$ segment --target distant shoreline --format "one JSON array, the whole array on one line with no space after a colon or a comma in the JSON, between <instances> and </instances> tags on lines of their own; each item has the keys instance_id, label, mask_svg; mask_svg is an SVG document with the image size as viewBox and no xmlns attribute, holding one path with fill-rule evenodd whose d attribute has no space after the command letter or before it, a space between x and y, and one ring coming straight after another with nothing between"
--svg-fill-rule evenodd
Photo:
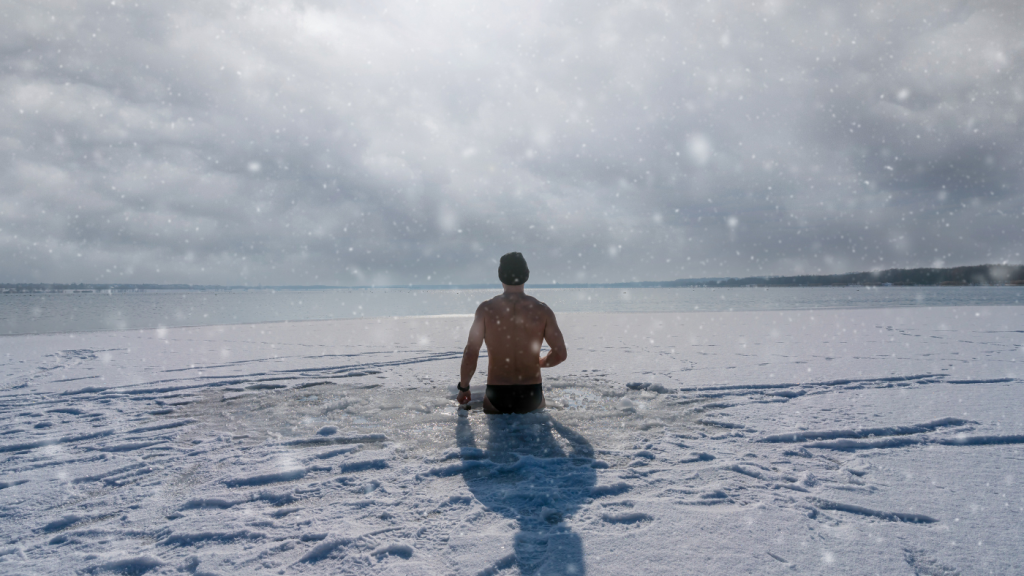
<instances>
[{"instance_id":1,"label":"distant shoreline","mask_svg":"<svg viewBox=\"0 0 1024 576\"><path fill-rule=\"evenodd\" d=\"M882 271L826 275L760 276L737 278L705 278L609 283L532 284L531 288L708 288L831 287L984 286L1024 286L1024 265L978 265L948 268L891 269ZM321 285L299 286L267 286L168 284L103 284L13 283L0 285L0 294L51 293L118 293L184 291L250 291L273 290L346 290L401 289L429 290L490 289L497 288L498 284L398 285L374 286L339 286Z\"/></svg>"}]
</instances>

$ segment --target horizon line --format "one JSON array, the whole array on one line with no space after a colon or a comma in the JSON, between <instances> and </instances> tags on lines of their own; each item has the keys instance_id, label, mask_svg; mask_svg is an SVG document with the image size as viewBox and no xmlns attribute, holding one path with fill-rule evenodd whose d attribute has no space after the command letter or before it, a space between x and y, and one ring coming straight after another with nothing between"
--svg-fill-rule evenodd
<instances>
[{"instance_id":1,"label":"horizon line","mask_svg":"<svg viewBox=\"0 0 1024 576\"><path fill-rule=\"evenodd\" d=\"M483 289L499 287L501 283L453 284L406 284L370 285L235 285L178 283L161 284L153 283L95 283L29 282L16 282L12 283L0 283L0 288L20 286L40 287L66 286L93 289L127 289L131 287L138 289L166 290L181 289L265 290L370 289ZM893 268L877 270L824 274L820 273L785 275L737 276L686 278L681 278L670 280L640 280L613 282L575 282L561 283L554 281L549 284L533 284L534 288L671 287L666 285L682 283L691 283L696 286L701 283L766 279L777 279L807 277L835 277L866 274L879 275L891 271L937 270L954 270L962 268L997 267L1024 267L1022 264L1001 263L946 267Z\"/></svg>"}]
</instances>

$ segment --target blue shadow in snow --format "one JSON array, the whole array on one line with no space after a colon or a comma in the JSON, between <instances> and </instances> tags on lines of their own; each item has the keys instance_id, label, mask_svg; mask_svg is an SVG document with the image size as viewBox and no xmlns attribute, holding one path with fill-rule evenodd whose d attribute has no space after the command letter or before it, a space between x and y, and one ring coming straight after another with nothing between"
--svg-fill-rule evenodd
<instances>
[{"instance_id":1,"label":"blue shadow in snow","mask_svg":"<svg viewBox=\"0 0 1024 576\"><path fill-rule=\"evenodd\" d=\"M556 574L582 575L586 573L581 537L560 522L574 513L591 498L597 477L593 462L593 448L585 438L542 411L520 415L486 415L487 437L485 452L479 451L470 418L460 418L456 428L456 439L464 462L475 460L484 465L463 466L462 475L473 496L491 510L514 520L519 527L514 539L514 559L497 560L495 571L517 565L521 574Z\"/></svg>"}]
</instances>

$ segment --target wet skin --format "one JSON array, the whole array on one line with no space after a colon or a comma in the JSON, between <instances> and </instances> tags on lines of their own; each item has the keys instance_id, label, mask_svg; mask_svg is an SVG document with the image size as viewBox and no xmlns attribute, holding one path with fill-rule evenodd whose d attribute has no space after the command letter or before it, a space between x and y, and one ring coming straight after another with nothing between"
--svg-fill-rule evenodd
<instances>
[{"instance_id":1,"label":"wet skin","mask_svg":"<svg viewBox=\"0 0 1024 576\"><path fill-rule=\"evenodd\" d=\"M542 383L541 369L558 365L566 359L567 354L563 337L559 329L553 312L543 303L524 293L523 286L503 285L503 294L482 303L477 309L463 357L461 369L461 382L467 387L476 370L480 349L486 343L488 354L487 384L492 386ZM457 399L460 404L466 404L472 399L468 390L460 393ZM485 413L498 413L485 396L483 404ZM540 350L543 341L547 341L551 351L542 356ZM539 408L545 407L543 401Z\"/></svg>"}]
</instances>

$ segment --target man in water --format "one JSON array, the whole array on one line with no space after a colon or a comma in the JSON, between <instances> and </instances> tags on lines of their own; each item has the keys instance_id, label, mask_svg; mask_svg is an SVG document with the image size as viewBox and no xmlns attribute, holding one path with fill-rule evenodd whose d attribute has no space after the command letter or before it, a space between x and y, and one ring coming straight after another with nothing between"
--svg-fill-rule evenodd
<instances>
[{"instance_id":1,"label":"man in water","mask_svg":"<svg viewBox=\"0 0 1024 576\"><path fill-rule=\"evenodd\" d=\"M501 257L498 272L503 288L503 294L481 303L476 312L462 360L458 402L462 406L471 402L469 383L476 369L481 346L486 342L488 353L487 387L483 403L484 412L489 414L510 413L524 413L545 407L542 385L541 369L556 366L567 358L566 347L553 312L547 305L524 293L524 285L529 276L529 270L521 252L511 252ZM541 344L546 339L551 351L544 355L540 355Z\"/></svg>"}]
</instances>

